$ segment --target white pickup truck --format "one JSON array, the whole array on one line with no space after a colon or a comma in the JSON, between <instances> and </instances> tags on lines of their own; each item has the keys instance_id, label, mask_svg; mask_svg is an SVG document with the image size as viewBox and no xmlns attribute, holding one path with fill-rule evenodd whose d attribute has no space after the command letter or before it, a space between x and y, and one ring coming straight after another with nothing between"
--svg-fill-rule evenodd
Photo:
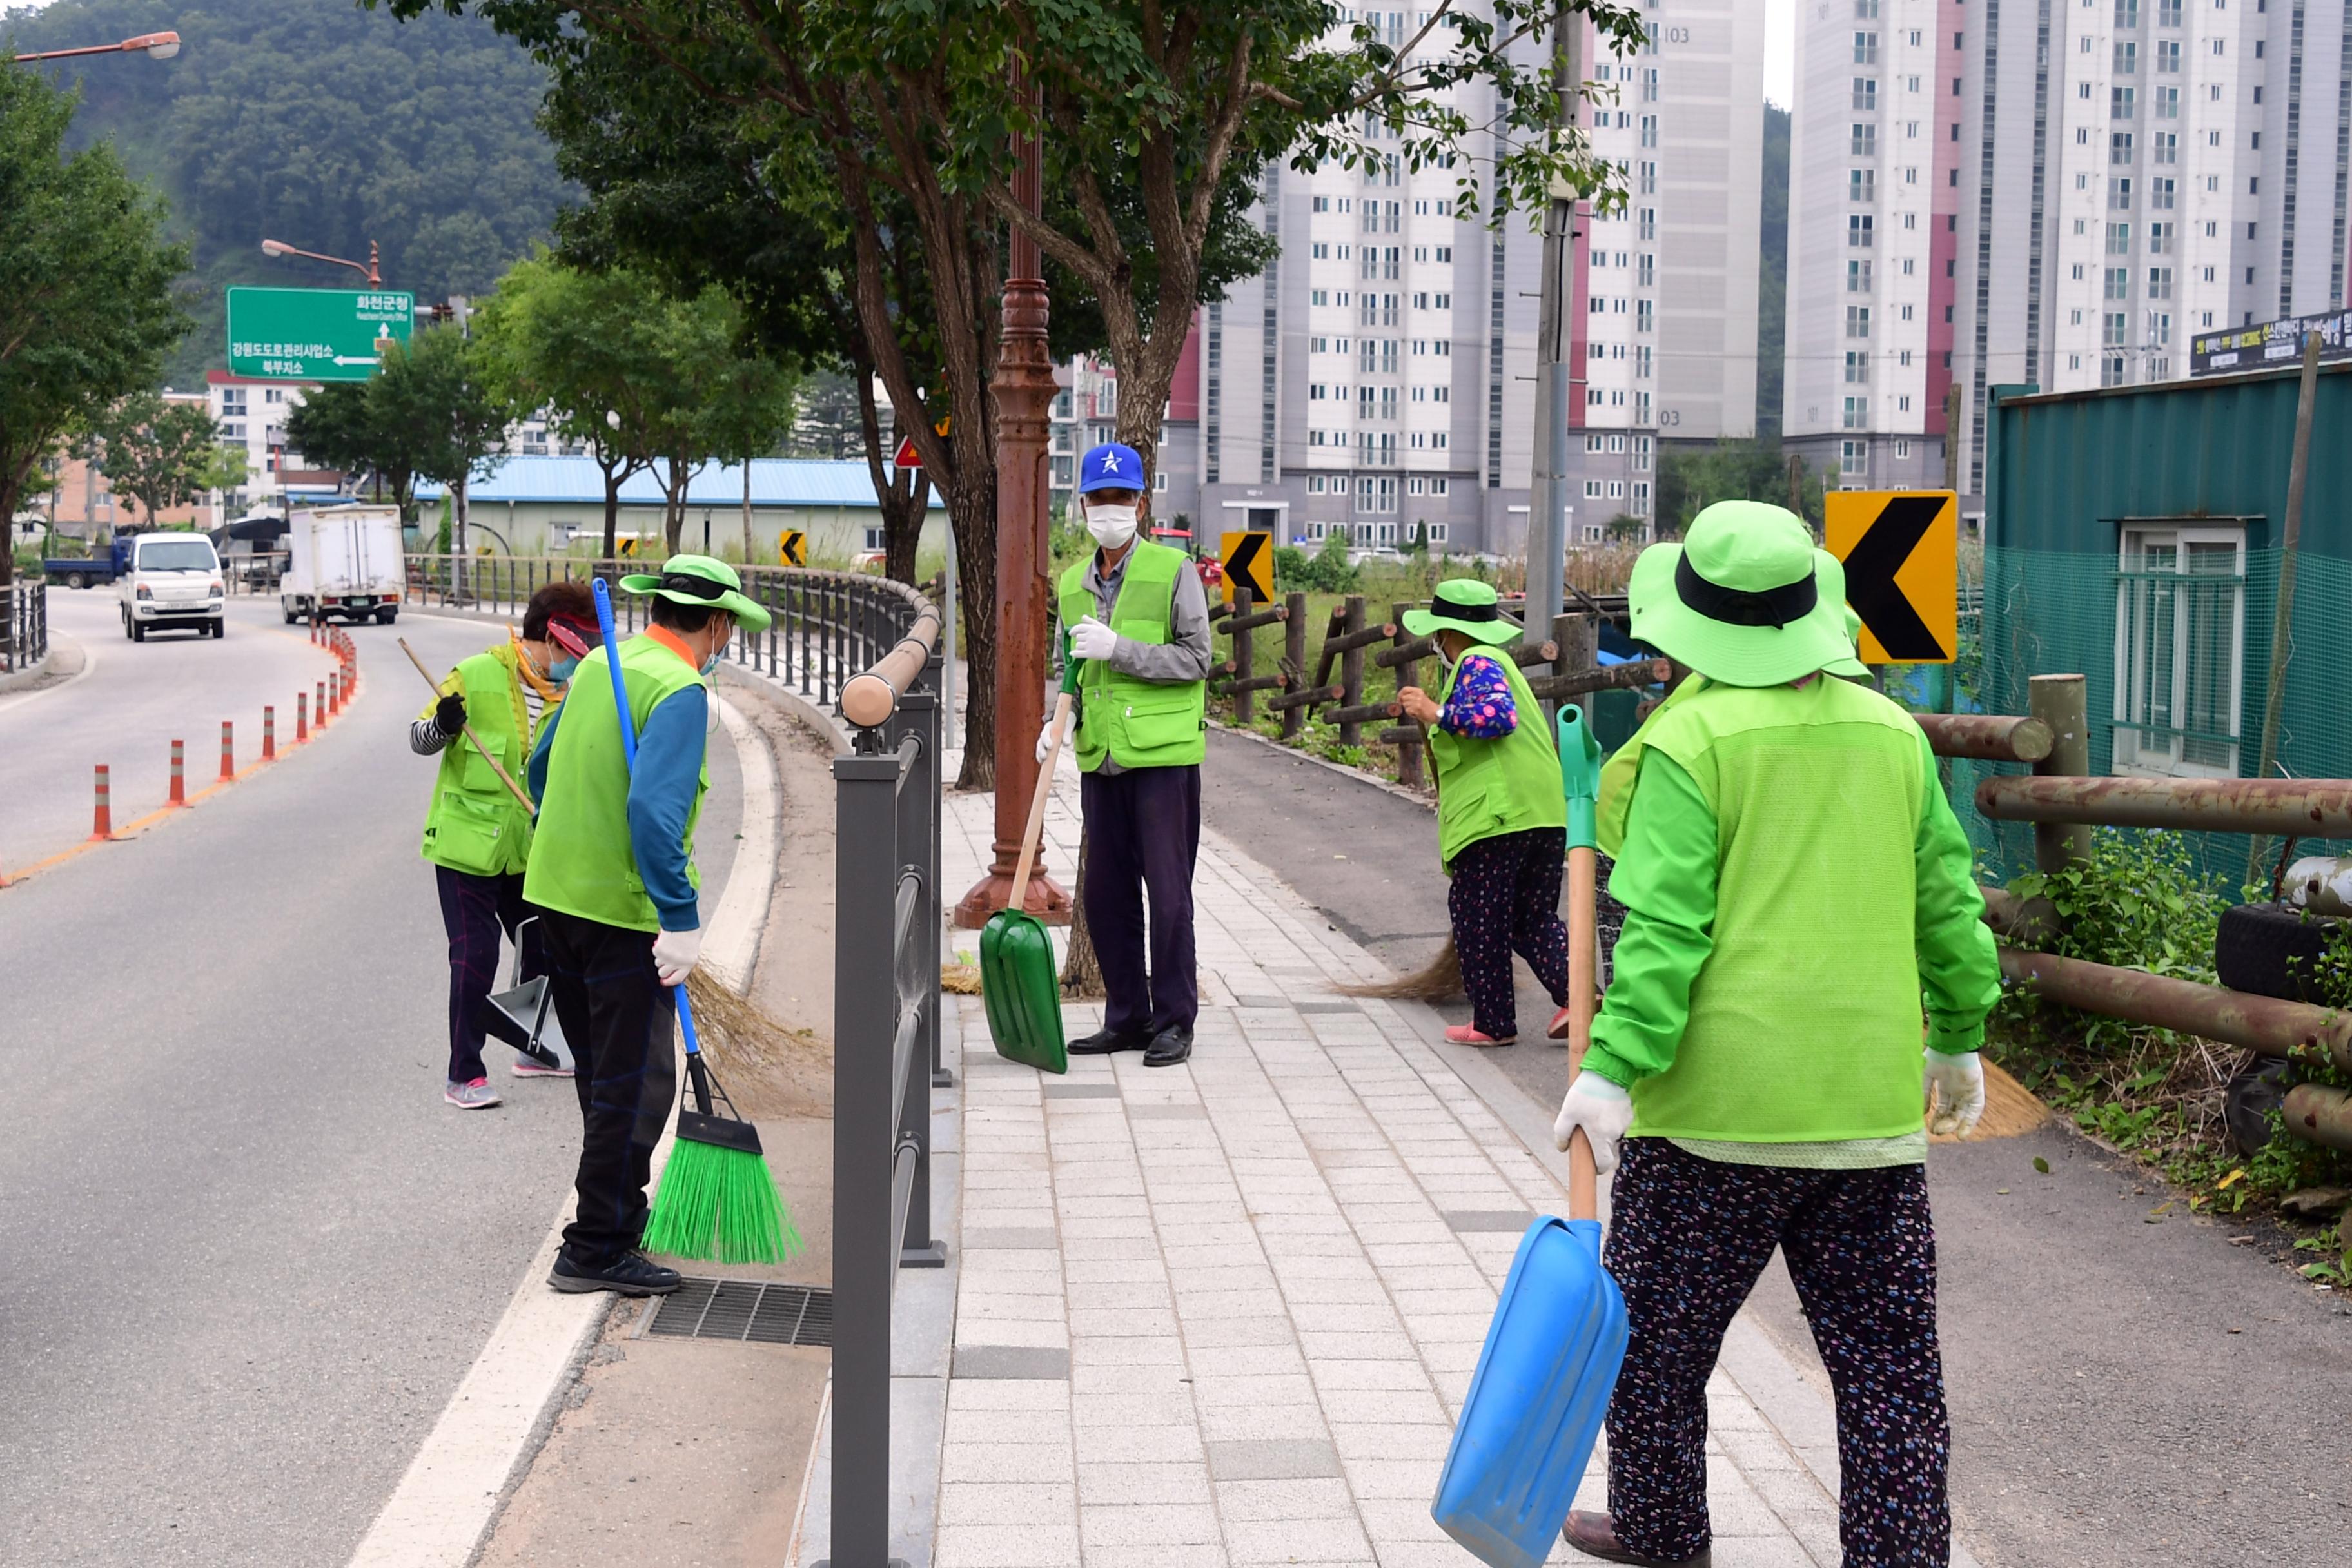
<instances>
[{"instance_id":1,"label":"white pickup truck","mask_svg":"<svg viewBox=\"0 0 2352 1568\"><path fill-rule=\"evenodd\" d=\"M404 587L403 536L398 509L388 506L349 505L331 508L294 510L288 518L289 564L278 587L284 622L290 625L313 616L394 624Z\"/></svg>"},{"instance_id":2,"label":"white pickup truck","mask_svg":"<svg viewBox=\"0 0 2352 1568\"><path fill-rule=\"evenodd\" d=\"M128 541L127 559L116 585L125 637L142 643L151 629L184 628L221 638L226 634L225 585L220 562L209 539L201 533L180 531L143 532Z\"/></svg>"}]
</instances>

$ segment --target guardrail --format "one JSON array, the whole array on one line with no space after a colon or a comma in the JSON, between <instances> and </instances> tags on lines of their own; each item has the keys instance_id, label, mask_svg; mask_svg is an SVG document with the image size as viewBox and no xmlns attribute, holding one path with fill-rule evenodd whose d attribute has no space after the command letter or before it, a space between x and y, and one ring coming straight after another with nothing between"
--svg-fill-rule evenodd
<instances>
[{"instance_id":1,"label":"guardrail","mask_svg":"<svg viewBox=\"0 0 2352 1568\"><path fill-rule=\"evenodd\" d=\"M0 630L0 673L14 672L35 668L47 658L48 651L46 582L16 580L10 583L6 621Z\"/></svg>"},{"instance_id":2,"label":"guardrail","mask_svg":"<svg viewBox=\"0 0 2352 1568\"><path fill-rule=\"evenodd\" d=\"M852 752L835 760L836 815L835 950L834 1314L830 1561L834 1568L886 1568L889 1562L892 1302L898 1268L943 1267L946 1248L930 1232L929 1119L931 1089L949 1080L940 1062L940 814L942 727L939 615L922 596L893 584L913 616L895 646L845 682L840 710L852 727Z\"/></svg>"}]
</instances>

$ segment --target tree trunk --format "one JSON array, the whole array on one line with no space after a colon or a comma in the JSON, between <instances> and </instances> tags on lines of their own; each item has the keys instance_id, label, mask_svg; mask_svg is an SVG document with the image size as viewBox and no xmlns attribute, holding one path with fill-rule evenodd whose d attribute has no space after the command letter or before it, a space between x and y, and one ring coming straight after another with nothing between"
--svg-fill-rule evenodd
<instances>
[{"instance_id":1,"label":"tree trunk","mask_svg":"<svg viewBox=\"0 0 2352 1568\"><path fill-rule=\"evenodd\" d=\"M994 788L998 631L996 595L995 497L992 468L986 485L960 486L946 496L958 558L961 620L967 648L966 711L963 760L957 784L959 789L983 791Z\"/></svg>"},{"instance_id":2,"label":"tree trunk","mask_svg":"<svg viewBox=\"0 0 2352 1568\"><path fill-rule=\"evenodd\" d=\"M885 574L891 580L910 585L916 583L917 562L922 531L929 501L930 487L919 469L909 485L893 484L883 507L885 542Z\"/></svg>"},{"instance_id":3,"label":"tree trunk","mask_svg":"<svg viewBox=\"0 0 2352 1568\"><path fill-rule=\"evenodd\" d=\"M618 495L621 482L618 466L604 467L604 507L603 544L600 559L614 560L617 553L617 521Z\"/></svg>"},{"instance_id":4,"label":"tree trunk","mask_svg":"<svg viewBox=\"0 0 2352 1568\"><path fill-rule=\"evenodd\" d=\"M1094 999L1107 995L1097 954L1092 942L1083 899L1089 839L1082 827L1076 870L1070 885L1072 895L1072 915L1065 964L1059 980L1064 996L1073 999Z\"/></svg>"}]
</instances>

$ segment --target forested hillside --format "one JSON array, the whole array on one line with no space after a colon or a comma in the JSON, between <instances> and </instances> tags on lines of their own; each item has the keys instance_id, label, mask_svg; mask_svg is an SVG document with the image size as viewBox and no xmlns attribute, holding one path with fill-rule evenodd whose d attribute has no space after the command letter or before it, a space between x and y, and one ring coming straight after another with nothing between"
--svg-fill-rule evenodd
<instances>
[{"instance_id":1,"label":"forested hillside","mask_svg":"<svg viewBox=\"0 0 2352 1568\"><path fill-rule=\"evenodd\" d=\"M199 323L171 363L169 380L184 387L224 361L222 289L234 283L344 287L360 275L313 262L264 258L262 237L364 261L371 238L380 244L385 286L413 291L421 302L482 289L548 232L566 193L533 119L546 87L543 73L514 45L478 22L434 16L404 25L342 0L56 0L43 8L0 16L0 37L25 52L103 43L168 27L183 35L183 52L170 62L115 54L49 68L82 84L86 100L72 133L77 145L110 138L131 170L168 200L171 232L194 247L189 304Z\"/></svg>"}]
</instances>

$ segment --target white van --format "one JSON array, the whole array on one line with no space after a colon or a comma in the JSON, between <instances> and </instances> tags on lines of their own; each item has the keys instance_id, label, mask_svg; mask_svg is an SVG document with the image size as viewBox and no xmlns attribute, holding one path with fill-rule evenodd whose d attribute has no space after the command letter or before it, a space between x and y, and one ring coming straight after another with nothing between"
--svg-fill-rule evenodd
<instances>
[{"instance_id":1,"label":"white van","mask_svg":"<svg viewBox=\"0 0 2352 1568\"><path fill-rule=\"evenodd\" d=\"M142 642L150 629L185 628L217 637L226 637L225 585L219 559L210 540L200 532L171 531L142 533L131 540L127 569L116 582L125 637Z\"/></svg>"}]
</instances>

